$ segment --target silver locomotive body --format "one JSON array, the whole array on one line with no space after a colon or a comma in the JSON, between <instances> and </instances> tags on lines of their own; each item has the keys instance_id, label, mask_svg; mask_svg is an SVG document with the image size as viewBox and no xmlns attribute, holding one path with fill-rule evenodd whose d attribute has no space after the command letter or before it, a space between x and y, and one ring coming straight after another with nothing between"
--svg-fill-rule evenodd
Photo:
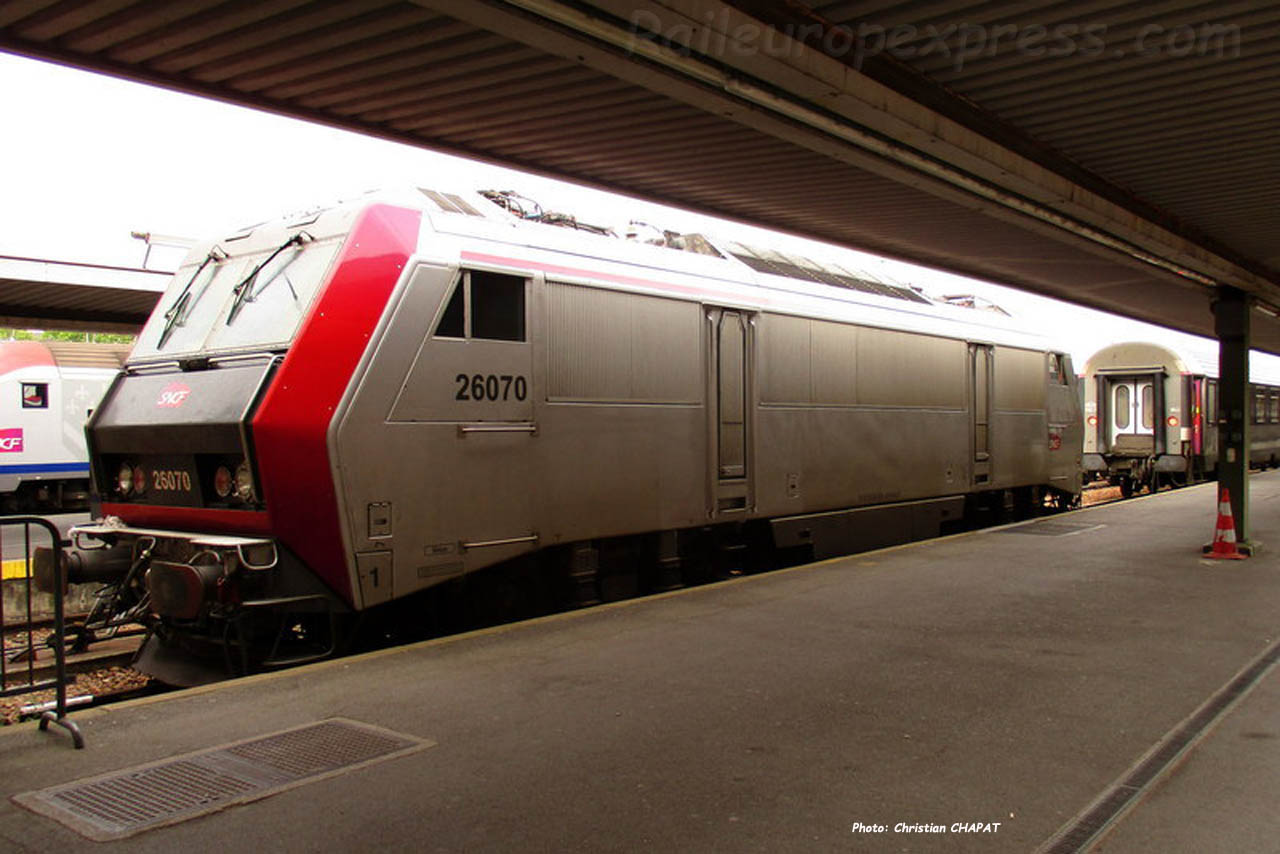
<instances>
[{"instance_id":1,"label":"silver locomotive body","mask_svg":"<svg viewBox=\"0 0 1280 854\"><path fill-rule=\"evenodd\" d=\"M785 312L721 283L652 283L644 290L618 288L617 262L550 264L547 253L525 250L454 266L424 264L411 272L402 301L336 425L334 448L343 475L348 525L366 606L537 549L627 535L766 520L777 546L810 546L818 557L936 534L940 522L963 515L966 497L1010 492L1029 504L1052 492L1069 502L1079 488L1080 416L1069 362L1060 354ZM490 335L467 309L481 304L480 288L497 287L512 318ZM457 305L461 326L447 326Z\"/></svg>"},{"instance_id":2,"label":"silver locomotive body","mask_svg":"<svg viewBox=\"0 0 1280 854\"><path fill-rule=\"evenodd\" d=\"M700 557L737 570L755 546L819 558L929 536L970 514L1075 502L1080 490L1081 413L1071 360L997 318L931 304L913 291L780 253L685 238L685 252L521 221L484 200L424 192L339 207L303 223L280 223L195 250L141 338L133 360L91 426L95 473L109 518L81 531L78 561L120 575L121 609L153 626L149 655L217 650L238 671L329 653L335 621L500 566L537 562L587 603L618 581L610 555L653 568L649 589L698 578ZM95 545L112 557L86 558Z\"/></svg>"}]
</instances>

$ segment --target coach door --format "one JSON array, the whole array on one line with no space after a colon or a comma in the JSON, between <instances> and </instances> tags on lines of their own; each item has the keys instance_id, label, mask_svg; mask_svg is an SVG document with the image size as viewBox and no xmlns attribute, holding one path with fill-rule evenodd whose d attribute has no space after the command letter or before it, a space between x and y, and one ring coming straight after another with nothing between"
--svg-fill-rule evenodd
<instances>
[{"instance_id":1,"label":"coach door","mask_svg":"<svg viewBox=\"0 0 1280 854\"><path fill-rule=\"evenodd\" d=\"M1157 412L1160 403L1157 399L1157 385L1153 376L1117 377L1109 379L1108 403L1109 417L1109 429L1108 444L1115 452L1133 454L1152 454L1155 450L1155 425L1161 419Z\"/></svg>"},{"instance_id":2,"label":"coach door","mask_svg":"<svg viewBox=\"0 0 1280 854\"><path fill-rule=\"evenodd\" d=\"M706 314L711 344L708 391L712 471L711 478L711 516L747 512L751 503L751 402L750 387L751 373L750 344L753 325L749 314L737 310L709 308Z\"/></svg>"},{"instance_id":3,"label":"coach door","mask_svg":"<svg viewBox=\"0 0 1280 854\"><path fill-rule=\"evenodd\" d=\"M994 349L991 345L969 344L969 357L972 423L971 427L973 454L973 483L979 486L990 483L992 453L991 438L992 390Z\"/></svg>"}]
</instances>

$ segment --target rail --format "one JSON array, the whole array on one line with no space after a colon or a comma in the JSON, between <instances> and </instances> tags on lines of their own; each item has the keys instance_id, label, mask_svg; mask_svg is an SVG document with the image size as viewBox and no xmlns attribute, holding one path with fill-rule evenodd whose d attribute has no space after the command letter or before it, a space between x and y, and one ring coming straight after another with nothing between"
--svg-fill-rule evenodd
<instances>
[{"instance_id":1,"label":"rail","mask_svg":"<svg viewBox=\"0 0 1280 854\"><path fill-rule=\"evenodd\" d=\"M0 657L0 696L6 697L54 689L55 697L51 708L42 712L38 729L45 731L52 722L70 732L76 749L84 748L84 738L77 725L67 718L67 682L63 563L59 558L62 547L69 544L50 520L33 516L0 517L0 548L3 552L6 570L13 564L20 564L20 572L3 574L8 578L6 585L19 581L12 597L6 589L0 609L0 634L3 638L3 653ZM36 657L40 644L36 642L34 605L36 601L33 566L34 546L47 545L53 554L53 633L49 637L55 661L54 679L37 678ZM15 541L11 534L14 529L20 529L21 557L11 557ZM42 529L44 536L33 537L34 529Z\"/></svg>"}]
</instances>

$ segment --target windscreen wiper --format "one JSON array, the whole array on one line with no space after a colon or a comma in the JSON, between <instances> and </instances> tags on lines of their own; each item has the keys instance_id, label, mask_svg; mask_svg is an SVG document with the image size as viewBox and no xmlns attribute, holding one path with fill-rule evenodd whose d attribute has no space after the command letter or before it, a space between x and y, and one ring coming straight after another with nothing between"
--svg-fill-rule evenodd
<instances>
[{"instance_id":1,"label":"windscreen wiper","mask_svg":"<svg viewBox=\"0 0 1280 854\"><path fill-rule=\"evenodd\" d=\"M207 289L208 283L193 296L191 292L192 287L209 265L219 263L230 256L218 246L214 246L198 267L172 305L164 314L165 322L157 346L158 350L165 345L175 328L184 325L186 318Z\"/></svg>"},{"instance_id":2,"label":"windscreen wiper","mask_svg":"<svg viewBox=\"0 0 1280 854\"><path fill-rule=\"evenodd\" d=\"M245 303L254 301L276 278L283 277L296 303L298 295L284 270L296 259L297 253L282 265L272 276L255 289L254 285L261 272L276 258L283 252L291 247L300 246L315 239L305 231L300 231L284 242L259 264L240 282L232 289L235 297L227 316L226 325L231 325L236 318Z\"/></svg>"}]
</instances>

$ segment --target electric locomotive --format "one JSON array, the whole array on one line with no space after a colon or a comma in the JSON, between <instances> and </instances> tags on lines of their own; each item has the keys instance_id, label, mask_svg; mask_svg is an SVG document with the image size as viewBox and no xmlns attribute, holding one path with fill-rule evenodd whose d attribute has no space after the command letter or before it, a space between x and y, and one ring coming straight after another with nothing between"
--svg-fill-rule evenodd
<instances>
[{"instance_id":1,"label":"electric locomotive","mask_svg":"<svg viewBox=\"0 0 1280 854\"><path fill-rule=\"evenodd\" d=\"M63 556L71 581L97 580L113 593L115 611L151 629L137 666L173 683L199 682L198 661L236 674L330 655L354 616L376 625L389 612L413 612L420 595L510 569L514 596L539 598L553 588L575 604L742 571L763 551L815 559L926 537L977 514L1033 513L1046 504L1069 505L1079 496L1082 418L1071 359L999 315L935 304L911 288L792 253L637 227L632 239L521 203L514 194L414 190L374 196L248 228L196 246L182 265L88 428L93 474L105 517L73 531L74 547Z\"/></svg>"},{"instance_id":2,"label":"electric locomotive","mask_svg":"<svg viewBox=\"0 0 1280 854\"><path fill-rule=\"evenodd\" d=\"M1162 483L1175 486L1215 477L1218 460L1218 431L1221 420L1218 401L1217 344L1207 341L1174 347L1150 342L1122 342L1102 348L1087 361L1082 379L1086 425L1083 462L1086 476L1119 485L1125 498L1145 487L1154 492ZM1259 467L1275 466L1280 452L1280 376L1270 364L1251 365L1250 402L1251 411L1250 464Z\"/></svg>"}]
</instances>

